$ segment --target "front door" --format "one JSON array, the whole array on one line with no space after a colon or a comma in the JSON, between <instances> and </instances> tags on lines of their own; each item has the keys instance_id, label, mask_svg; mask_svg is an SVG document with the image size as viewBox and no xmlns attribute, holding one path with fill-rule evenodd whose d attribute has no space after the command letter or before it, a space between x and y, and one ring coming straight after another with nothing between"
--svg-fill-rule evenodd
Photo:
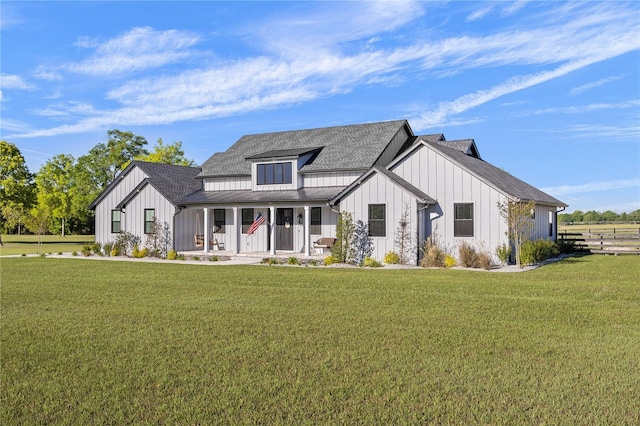
<instances>
[{"instance_id":1,"label":"front door","mask_svg":"<svg viewBox=\"0 0 640 426\"><path fill-rule=\"evenodd\" d=\"M278 208L276 211L276 250L284 250L293 251L293 208Z\"/></svg>"}]
</instances>

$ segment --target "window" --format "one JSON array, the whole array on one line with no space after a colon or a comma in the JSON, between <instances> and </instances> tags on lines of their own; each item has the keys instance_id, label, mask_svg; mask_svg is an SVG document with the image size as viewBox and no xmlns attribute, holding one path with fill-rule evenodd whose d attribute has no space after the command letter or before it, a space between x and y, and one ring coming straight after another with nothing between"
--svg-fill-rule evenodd
<instances>
[{"instance_id":1,"label":"window","mask_svg":"<svg viewBox=\"0 0 640 426\"><path fill-rule=\"evenodd\" d=\"M371 236L378 237L382 237L386 236L385 206L385 204L371 204L368 206L369 214L369 222L368 220L369 234Z\"/></svg>"},{"instance_id":2,"label":"window","mask_svg":"<svg viewBox=\"0 0 640 426\"><path fill-rule=\"evenodd\" d=\"M257 167L257 184L260 185L283 184L292 184L292 162L287 162L285 163L280 163L258 164Z\"/></svg>"},{"instance_id":3,"label":"window","mask_svg":"<svg viewBox=\"0 0 640 426\"><path fill-rule=\"evenodd\" d=\"M454 221L454 237L474 237L473 203L458 203L454 205L455 214Z\"/></svg>"},{"instance_id":4,"label":"window","mask_svg":"<svg viewBox=\"0 0 640 426\"><path fill-rule=\"evenodd\" d=\"M310 234L315 235L321 235L321 207L312 207L310 211Z\"/></svg>"},{"instance_id":5,"label":"window","mask_svg":"<svg viewBox=\"0 0 640 426\"><path fill-rule=\"evenodd\" d=\"M550 211L549 212L549 237L553 237L554 233L553 234L554 222L554 213Z\"/></svg>"},{"instance_id":6,"label":"window","mask_svg":"<svg viewBox=\"0 0 640 426\"><path fill-rule=\"evenodd\" d=\"M242 209L242 234L246 234L253 223L254 219L254 209L252 208L246 208Z\"/></svg>"},{"instance_id":7,"label":"window","mask_svg":"<svg viewBox=\"0 0 640 426\"><path fill-rule=\"evenodd\" d=\"M150 234L154 233L155 215L155 209L145 209L144 212L144 233L146 234Z\"/></svg>"},{"instance_id":8,"label":"window","mask_svg":"<svg viewBox=\"0 0 640 426\"><path fill-rule=\"evenodd\" d=\"M112 210L111 213L111 233L120 233L121 231L121 211L117 210Z\"/></svg>"},{"instance_id":9,"label":"window","mask_svg":"<svg viewBox=\"0 0 640 426\"><path fill-rule=\"evenodd\" d=\"M214 209L214 232L217 233L225 233L226 215L225 209Z\"/></svg>"}]
</instances>

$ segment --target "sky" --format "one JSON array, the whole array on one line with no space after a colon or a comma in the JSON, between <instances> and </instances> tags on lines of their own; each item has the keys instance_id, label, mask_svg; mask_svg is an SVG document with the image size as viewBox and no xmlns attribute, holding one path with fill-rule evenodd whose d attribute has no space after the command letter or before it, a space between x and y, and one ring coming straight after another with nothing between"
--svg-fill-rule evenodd
<instances>
[{"instance_id":1,"label":"sky","mask_svg":"<svg viewBox=\"0 0 640 426\"><path fill-rule=\"evenodd\" d=\"M99 1L0 1L0 139L16 144L33 173L56 154L85 155L95 144L107 142L107 130L118 129L146 137L151 150L160 137L166 144L181 140L186 156L200 165L215 152L224 151L244 134L249 134L406 119L416 135L442 133L449 140L474 138L483 159L570 205L566 210L630 212L640 208L640 2L430 1L335 2Z\"/></svg>"}]
</instances>

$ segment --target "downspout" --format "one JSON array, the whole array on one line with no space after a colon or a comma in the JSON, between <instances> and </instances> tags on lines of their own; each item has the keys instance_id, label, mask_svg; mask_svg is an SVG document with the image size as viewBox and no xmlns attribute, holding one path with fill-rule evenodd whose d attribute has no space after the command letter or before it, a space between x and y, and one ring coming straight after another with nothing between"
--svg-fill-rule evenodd
<instances>
[{"instance_id":1,"label":"downspout","mask_svg":"<svg viewBox=\"0 0 640 426\"><path fill-rule=\"evenodd\" d=\"M180 206L176 206L176 212L174 213L172 221L173 221L172 231L172 249L177 251L176 248L176 227L177 215L184 209Z\"/></svg>"}]
</instances>

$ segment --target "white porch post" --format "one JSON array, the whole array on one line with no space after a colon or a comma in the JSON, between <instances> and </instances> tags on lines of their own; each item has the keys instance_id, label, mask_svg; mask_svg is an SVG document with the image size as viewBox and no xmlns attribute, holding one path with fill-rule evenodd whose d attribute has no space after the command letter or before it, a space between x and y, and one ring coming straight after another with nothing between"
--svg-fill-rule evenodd
<instances>
[{"instance_id":1,"label":"white porch post","mask_svg":"<svg viewBox=\"0 0 640 426\"><path fill-rule=\"evenodd\" d=\"M310 207L306 204L304 207L304 256L310 256Z\"/></svg>"},{"instance_id":2,"label":"white porch post","mask_svg":"<svg viewBox=\"0 0 640 426\"><path fill-rule=\"evenodd\" d=\"M234 238L233 245L233 249L236 253L240 253L240 241L241 225L241 221L239 217L239 211L238 207L233 207L234 227L233 226L234 232L233 231Z\"/></svg>"},{"instance_id":3,"label":"white porch post","mask_svg":"<svg viewBox=\"0 0 640 426\"><path fill-rule=\"evenodd\" d=\"M270 228L270 254L275 256L276 252L275 246L276 240L276 224L275 207L271 205L270 210L271 225Z\"/></svg>"},{"instance_id":4,"label":"white porch post","mask_svg":"<svg viewBox=\"0 0 640 426\"><path fill-rule=\"evenodd\" d=\"M204 240L204 251L206 254L209 250L209 240L208 236L209 222L209 210L206 206L203 210L204 210L204 228L203 226L204 234L203 232Z\"/></svg>"}]
</instances>

